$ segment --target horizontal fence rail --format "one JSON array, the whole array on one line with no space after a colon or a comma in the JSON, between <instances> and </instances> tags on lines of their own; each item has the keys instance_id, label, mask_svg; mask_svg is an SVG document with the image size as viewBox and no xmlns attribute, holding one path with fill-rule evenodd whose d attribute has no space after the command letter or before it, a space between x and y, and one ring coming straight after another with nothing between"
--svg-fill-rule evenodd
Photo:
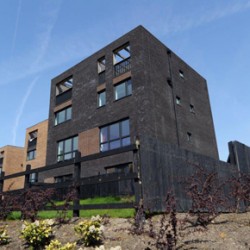
<instances>
[{"instance_id":1,"label":"horizontal fence rail","mask_svg":"<svg viewBox=\"0 0 250 250\"><path fill-rule=\"evenodd\" d=\"M115 173L105 174L88 177L81 177L81 163L84 162L94 160L113 155L131 151L136 155L138 148L134 145L130 145L128 146L110 151L104 152L82 157L79 151L77 151L75 159L70 160L34 169L28 164L25 171L9 175L2 174L0 178L0 187L3 187L4 180L16 178L21 176L25 176L24 189L6 191L1 193L2 196L7 195L14 195L18 196L30 190L36 192L36 188L40 190L52 189L56 190L55 196L61 197L70 190L74 190L76 194L71 204L68 205L67 210L73 210L73 216L80 216L80 210L105 209L112 209L135 208L139 200L138 172L136 171L128 173ZM74 178L68 181L56 183L51 183L37 182L31 183L29 178L32 173L36 173L38 174L42 172L71 165L74 165ZM105 196L106 193L112 193L119 196L123 194L120 188L125 190L126 192L135 196L135 202L128 202L104 204L100 204L80 205L80 199L85 195L90 195L90 197L97 193L101 196ZM52 204L41 207L38 211L49 210L61 210L66 207L64 206ZM0 210L1 208L1 202L0 204Z\"/></svg>"}]
</instances>

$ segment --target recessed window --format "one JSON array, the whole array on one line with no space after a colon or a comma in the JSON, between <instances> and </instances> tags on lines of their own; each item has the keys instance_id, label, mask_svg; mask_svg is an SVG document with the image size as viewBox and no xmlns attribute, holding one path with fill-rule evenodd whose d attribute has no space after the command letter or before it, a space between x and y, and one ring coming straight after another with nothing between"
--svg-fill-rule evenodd
<instances>
[{"instance_id":1,"label":"recessed window","mask_svg":"<svg viewBox=\"0 0 250 250\"><path fill-rule=\"evenodd\" d=\"M184 74L182 70L179 70L179 76L182 78L184 78Z\"/></svg>"},{"instance_id":2,"label":"recessed window","mask_svg":"<svg viewBox=\"0 0 250 250\"><path fill-rule=\"evenodd\" d=\"M63 161L71 159L75 157L75 153L78 149L78 136L74 136L76 137L69 138L58 142L57 159L57 161Z\"/></svg>"},{"instance_id":3,"label":"recessed window","mask_svg":"<svg viewBox=\"0 0 250 250\"><path fill-rule=\"evenodd\" d=\"M34 130L36 131L33 131L29 133L28 146L28 153L34 151L36 148L37 142L38 130ZM28 155L27 158L28 160Z\"/></svg>"},{"instance_id":4,"label":"recessed window","mask_svg":"<svg viewBox=\"0 0 250 250\"><path fill-rule=\"evenodd\" d=\"M130 47L129 43L126 44L113 51L113 58L114 72L114 76L118 76L130 70L131 69L130 58L131 54L130 53Z\"/></svg>"},{"instance_id":5,"label":"recessed window","mask_svg":"<svg viewBox=\"0 0 250 250\"><path fill-rule=\"evenodd\" d=\"M187 133L187 141L190 142L192 141L192 133L188 132Z\"/></svg>"},{"instance_id":6,"label":"recessed window","mask_svg":"<svg viewBox=\"0 0 250 250\"><path fill-rule=\"evenodd\" d=\"M58 176L54 177L54 179L55 183L59 183L63 182L72 181L73 179L73 175L71 174L67 174L69 175Z\"/></svg>"},{"instance_id":7,"label":"recessed window","mask_svg":"<svg viewBox=\"0 0 250 250\"><path fill-rule=\"evenodd\" d=\"M181 98L178 96L176 96L176 103L177 105L181 105Z\"/></svg>"},{"instance_id":8,"label":"recessed window","mask_svg":"<svg viewBox=\"0 0 250 250\"><path fill-rule=\"evenodd\" d=\"M128 96L132 94L132 84L131 79L128 79L124 81L119 83L120 84L115 85L114 88L115 100L118 100L126 96Z\"/></svg>"},{"instance_id":9,"label":"recessed window","mask_svg":"<svg viewBox=\"0 0 250 250\"><path fill-rule=\"evenodd\" d=\"M101 91L103 92L99 92L98 95L98 107L102 107L102 106L106 105L106 91Z\"/></svg>"},{"instance_id":10,"label":"recessed window","mask_svg":"<svg viewBox=\"0 0 250 250\"><path fill-rule=\"evenodd\" d=\"M36 149L34 150L28 151L27 154L27 161L32 160L36 158Z\"/></svg>"},{"instance_id":11,"label":"recessed window","mask_svg":"<svg viewBox=\"0 0 250 250\"><path fill-rule=\"evenodd\" d=\"M102 152L130 145L130 134L129 119L128 119L118 122L112 124L101 128L100 131L100 151Z\"/></svg>"},{"instance_id":12,"label":"recessed window","mask_svg":"<svg viewBox=\"0 0 250 250\"><path fill-rule=\"evenodd\" d=\"M109 174L116 173L127 174L133 172L133 164L131 163L127 163L125 164L118 165L116 166L106 167L105 170L106 168L106 173Z\"/></svg>"},{"instance_id":13,"label":"recessed window","mask_svg":"<svg viewBox=\"0 0 250 250\"><path fill-rule=\"evenodd\" d=\"M59 95L69 90L73 87L73 78L72 76L68 78L61 82L56 85L56 95Z\"/></svg>"},{"instance_id":14,"label":"recessed window","mask_svg":"<svg viewBox=\"0 0 250 250\"><path fill-rule=\"evenodd\" d=\"M105 71L106 66L106 62L105 57L103 57L99 59L97 63L98 73L103 73L101 72Z\"/></svg>"},{"instance_id":15,"label":"recessed window","mask_svg":"<svg viewBox=\"0 0 250 250\"><path fill-rule=\"evenodd\" d=\"M62 123L66 121L71 119L72 117L72 107L68 107L55 113L55 125L61 124Z\"/></svg>"},{"instance_id":16,"label":"recessed window","mask_svg":"<svg viewBox=\"0 0 250 250\"><path fill-rule=\"evenodd\" d=\"M105 76L106 62L105 57L100 58L97 62L97 67L99 79L99 84L101 84L105 82Z\"/></svg>"},{"instance_id":17,"label":"recessed window","mask_svg":"<svg viewBox=\"0 0 250 250\"><path fill-rule=\"evenodd\" d=\"M195 113L194 105L190 104L190 111L191 113Z\"/></svg>"},{"instance_id":18,"label":"recessed window","mask_svg":"<svg viewBox=\"0 0 250 250\"><path fill-rule=\"evenodd\" d=\"M125 60L130 57L130 47L129 43L121 47L115 50L114 49L113 56L113 63L116 64L124 60Z\"/></svg>"}]
</instances>

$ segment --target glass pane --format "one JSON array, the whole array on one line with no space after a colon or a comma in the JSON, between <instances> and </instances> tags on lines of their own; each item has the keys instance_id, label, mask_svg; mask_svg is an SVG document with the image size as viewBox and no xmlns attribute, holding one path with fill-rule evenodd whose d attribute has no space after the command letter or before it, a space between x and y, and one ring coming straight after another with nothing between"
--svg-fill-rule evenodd
<instances>
[{"instance_id":1,"label":"glass pane","mask_svg":"<svg viewBox=\"0 0 250 250\"><path fill-rule=\"evenodd\" d=\"M78 150L78 136L77 136L73 138L73 150Z\"/></svg>"},{"instance_id":2,"label":"glass pane","mask_svg":"<svg viewBox=\"0 0 250 250\"><path fill-rule=\"evenodd\" d=\"M125 96L126 94L125 83L124 83L117 85L115 88L115 100L117 100Z\"/></svg>"},{"instance_id":3,"label":"glass pane","mask_svg":"<svg viewBox=\"0 0 250 250\"><path fill-rule=\"evenodd\" d=\"M72 150L72 139L69 139L65 140L65 152L64 150L65 153L73 151Z\"/></svg>"},{"instance_id":4,"label":"glass pane","mask_svg":"<svg viewBox=\"0 0 250 250\"><path fill-rule=\"evenodd\" d=\"M101 93L99 93L98 103L99 108L100 107L106 104L106 92L105 91Z\"/></svg>"},{"instance_id":5,"label":"glass pane","mask_svg":"<svg viewBox=\"0 0 250 250\"><path fill-rule=\"evenodd\" d=\"M69 153L64 155L64 160L72 159L73 155L72 157L72 153Z\"/></svg>"},{"instance_id":6,"label":"glass pane","mask_svg":"<svg viewBox=\"0 0 250 250\"><path fill-rule=\"evenodd\" d=\"M119 140L114 141L110 142L110 149L113 149L121 147L121 141Z\"/></svg>"},{"instance_id":7,"label":"glass pane","mask_svg":"<svg viewBox=\"0 0 250 250\"><path fill-rule=\"evenodd\" d=\"M110 133L109 140L111 140L116 139L120 137L119 128L119 123L115 123L117 124L110 125Z\"/></svg>"},{"instance_id":8,"label":"glass pane","mask_svg":"<svg viewBox=\"0 0 250 250\"><path fill-rule=\"evenodd\" d=\"M126 146L131 144L130 141L130 137L126 137L128 138L123 138L122 141L122 146Z\"/></svg>"},{"instance_id":9,"label":"glass pane","mask_svg":"<svg viewBox=\"0 0 250 250\"><path fill-rule=\"evenodd\" d=\"M107 142L108 138L108 127L103 127L102 129L101 127L100 134L100 141L101 143L106 142Z\"/></svg>"},{"instance_id":10,"label":"glass pane","mask_svg":"<svg viewBox=\"0 0 250 250\"><path fill-rule=\"evenodd\" d=\"M58 155L57 160L58 161L63 161L63 155Z\"/></svg>"},{"instance_id":11,"label":"glass pane","mask_svg":"<svg viewBox=\"0 0 250 250\"><path fill-rule=\"evenodd\" d=\"M66 115L66 120L70 120L72 116L72 107L68 107L70 108L67 108Z\"/></svg>"},{"instance_id":12,"label":"glass pane","mask_svg":"<svg viewBox=\"0 0 250 250\"><path fill-rule=\"evenodd\" d=\"M130 78L127 82L127 95L131 95L132 93L132 85L131 80Z\"/></svg>"},{"instance_id":13,"label":"glass pane","mask_svg":"<svg viewBox=\"0 0 250 250\"><path fill-rule=\"evenodd\" d=\"M108 145L108 143L103 143L105 144L101 144L100 147L100 151L103 152L109 150Z\"/></svg>"},{"instance_id":14,"label":"glass pane","mask_svg":"<svg viewBox=\"0 0 250 250\"><path fill-rule=\"evenodd\" d=\"M122 130L122 137L130 135L129 120L125 120L121 122Z\"/></svg>"},{"instance_id":15,"label":"glass pane","mask_svg":"<svg viewBox=\"0 0 250 250\"><path fill-rule=\"evenodd\" d=\"M62 141L58 143L58 155L63 154L63 141Z\"/></svg>"},{"instance_id":16,"label":"glass pane","mask_svg":"<svg viewBox=\"0 0 250 250\"><path fill-rule=\"evenodd\" d=\"M56 125L61 123L64 122L65 118L65 111L60 111L62 112L58 112L56 115Z\"/></svg>"}]
</instances>

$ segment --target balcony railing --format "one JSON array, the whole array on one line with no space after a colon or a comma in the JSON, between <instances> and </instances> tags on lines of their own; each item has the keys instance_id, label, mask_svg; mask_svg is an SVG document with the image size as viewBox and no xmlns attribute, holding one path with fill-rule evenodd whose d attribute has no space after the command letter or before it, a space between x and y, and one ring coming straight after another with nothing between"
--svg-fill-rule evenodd
<instances>
[{"instance_id":1,"label":"balcony railing","mask_svg":"<svg viewBox=\"0 0 250 250\"><path fill-rule=\"evenodd\" d=\"M66 101L71 99L72 95L72 89L70 89L56 96L56 105L58 105Z\"/></svg>"},{"instance_id":2,"label":"balcony railing","mask_svg":"<svg viewBox=\"0 0 250 250\"><path fill-rule=\"evenodd\" d=\"M115 77L120 75L130 70L131 68L131 61L130 57L128 58L127 58L120 62L114 65L114 75Z\"/></svg>"},{"instance_id":3,"label":"balcony railing","mask_svg":"<svg viewBox=\"0 0 250 250\"><path fill-rule=\"evenodd\" d=\"M105 82L105 71L101 71L103 72L99 73L99 84L101 84Z\"/></svg>"}]
</instances>

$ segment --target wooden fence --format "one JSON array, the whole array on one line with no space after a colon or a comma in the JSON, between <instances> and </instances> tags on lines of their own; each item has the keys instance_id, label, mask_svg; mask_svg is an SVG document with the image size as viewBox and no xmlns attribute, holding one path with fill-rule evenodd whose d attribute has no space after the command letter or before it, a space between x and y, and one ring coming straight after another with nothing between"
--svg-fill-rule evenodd
<instances>
[{"instance_id":1,"label":"wooden fence","mask_svg":"<svg viewBox=\"0 0 250 250\"><path fill-rule=\"evenodd\" d=\"M88 156L82 157L79 151L76 152L75 158L64 162L60 162L55 164L34 169L31 169L31 165L27 165L25 171L9 175L5 175L3 171L0 180L0 190L3 195L8 193L12 193L18 195L19 192L27 191L33 187L36 186L43 189L52 188L59 192L60 189L66 189L70 187L74 189L76 194L73 203L68 209L73 210L73 216L78 218L80 214L80 210L91 209L112 209L133 208L137 207L142 197L141 193L139 166L139 161L136 162L136 166L133 172L125 174L126 173L119 173L107 174L81 178L81 163L85 161L89 161L97 159L102 157L106 157L111 155L131 151L135 154L137 159L137 153L138 149L135 145L131 145L126 147L115 150L112 152L106 152ZM83 193L87 186L96 185L101 189L103 185L111 187L118 183L118 185L123 182L130 182L131 184L130 194L135 195L135 202L127 203L104 204L84 205L80 205L81 193ZM43 183L39 182L31 183L30 180L30 175L34 173L38 175L42 172L50 170L67 166L71 166L69 165L74 165L73 177L72 181L63 182L59 183ZM24 188L14 191L2 192L3 184L5 180L11 179L25 175ZM41 209L44 210L55 210L55 206L54 208L47 206ZM57 206L56 209L61 210L63 206ZM82 188L83 192L80 192Z\"/></svg>"}]
</instances>

